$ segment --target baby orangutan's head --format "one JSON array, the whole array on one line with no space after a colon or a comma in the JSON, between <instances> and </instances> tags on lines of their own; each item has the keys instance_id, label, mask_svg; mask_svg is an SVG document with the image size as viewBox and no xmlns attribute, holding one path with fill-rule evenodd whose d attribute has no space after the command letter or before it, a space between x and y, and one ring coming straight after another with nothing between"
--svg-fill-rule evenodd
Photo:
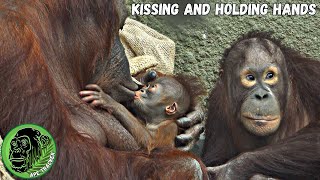
<instances>
[{"instance_id":1,"label":"baby orangutan's head","mask_svg":"<svg viewBox=\"0 0 320 180\"><path fill-rule=\"evenodd\" d=\"M176 119L181 117L189 111L195 104L196 99L205 92L202 86L200 81L196 78L191 76L181 75L177 75L173 76L165 76L157 78L157 79L141 89L141 90L135 92L135 97L132 106L137 116L142 119L149 123L157 124L165 120L172 119Z\"/></svg>"}]
</instances>

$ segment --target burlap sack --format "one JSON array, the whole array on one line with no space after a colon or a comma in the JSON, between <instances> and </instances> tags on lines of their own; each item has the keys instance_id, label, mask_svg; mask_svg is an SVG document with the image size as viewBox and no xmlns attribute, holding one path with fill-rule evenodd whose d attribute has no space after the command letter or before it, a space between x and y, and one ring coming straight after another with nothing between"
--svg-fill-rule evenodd
<instances>
[{"instance_id":1,"label":"burlap sack","mask_svg":"<svg viewBox=\"0 0 320 180\"><path fill-rule=\"evenodd\" d=\"M125 49L126 56L127 56L130 64L131 74L134 75L138 73L147 69L153 69L165 74L172 74L174 69L175 48L175 44L172 40L149 27L139 22L129 18L127 18L124 25L123 29L119 31L121 41Z\"/></svg>"},{"instance_id":2,"label":"burlap sack","mask_svg":"<svg viewBox=\"0 0 320 180\"><path fill-rule=\"evenodd\" d=\"M13 180L13 179L8 173L5 168L3 163L2 160L1 155L0 157L0 179L3 180ZM1 146L3 141L1 137L0 138L0 148Z\"/></svg>"}]
</instances>

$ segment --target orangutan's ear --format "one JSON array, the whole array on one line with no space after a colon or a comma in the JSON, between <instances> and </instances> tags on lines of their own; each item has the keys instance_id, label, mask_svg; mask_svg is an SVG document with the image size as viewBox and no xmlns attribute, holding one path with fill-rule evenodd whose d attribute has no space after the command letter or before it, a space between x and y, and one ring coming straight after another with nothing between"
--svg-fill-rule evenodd
<instances>
[{"instance_id":1,"label":"orangutan's ear","mask_svg":"<svg viewBox=\"0 0 320 180\"><path fill-rule=\"evenodd\" d=\"M169 115L174 115L177 111L177 104L175 101L172 105L166 106L166 114Z\"/></svg>"}]
</instances>

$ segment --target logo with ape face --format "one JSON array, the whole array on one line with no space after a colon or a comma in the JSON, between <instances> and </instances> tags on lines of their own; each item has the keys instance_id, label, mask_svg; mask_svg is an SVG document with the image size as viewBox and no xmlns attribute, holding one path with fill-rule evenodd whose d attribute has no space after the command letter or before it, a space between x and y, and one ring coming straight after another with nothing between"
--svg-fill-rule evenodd
<instances>
[{"instance_id":1,"label":"logo with ape face","mask_svg":"<svg viewBox=\"0 0 320 180\"><path fill-rule=\"evenodd\" d=\"M3 162L7 169L15 176L21 178L37 178L43 175L49 171L54 163L56 159L56 145L54 140L51 135L47 130L40 126L33 124L25 124L16 127L9 132L5 137L2 145L1 152Z\"/></svg>"}]
</instances>

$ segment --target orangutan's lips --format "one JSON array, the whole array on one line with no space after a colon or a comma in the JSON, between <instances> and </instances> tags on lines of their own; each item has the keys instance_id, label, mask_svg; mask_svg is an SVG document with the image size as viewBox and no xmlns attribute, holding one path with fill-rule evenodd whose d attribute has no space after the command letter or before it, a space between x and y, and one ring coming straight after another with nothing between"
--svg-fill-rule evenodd
<instances>
[{"instance_id":1,"label":"orangutan's lips","mask_svg":"<svg viewBox=\"0 0 320 180\"><path fill-rule=\"evenodd\" d=\"M10 160L14 162L23 162L24 160L24 158L11 158Z\"/></svg>"},{"instance_id":2,"label":"orangutan's lips","mask_svg":"<svg viewBox=\"0 0 320 180\"><path fill-rule=\"evenodd\" d=\"M243 117L250 120L257 121L274 121L279 119L279 116L267 115L269 116L256 116L245 114L244 113Z\"/></svg>"}]
</instances>

